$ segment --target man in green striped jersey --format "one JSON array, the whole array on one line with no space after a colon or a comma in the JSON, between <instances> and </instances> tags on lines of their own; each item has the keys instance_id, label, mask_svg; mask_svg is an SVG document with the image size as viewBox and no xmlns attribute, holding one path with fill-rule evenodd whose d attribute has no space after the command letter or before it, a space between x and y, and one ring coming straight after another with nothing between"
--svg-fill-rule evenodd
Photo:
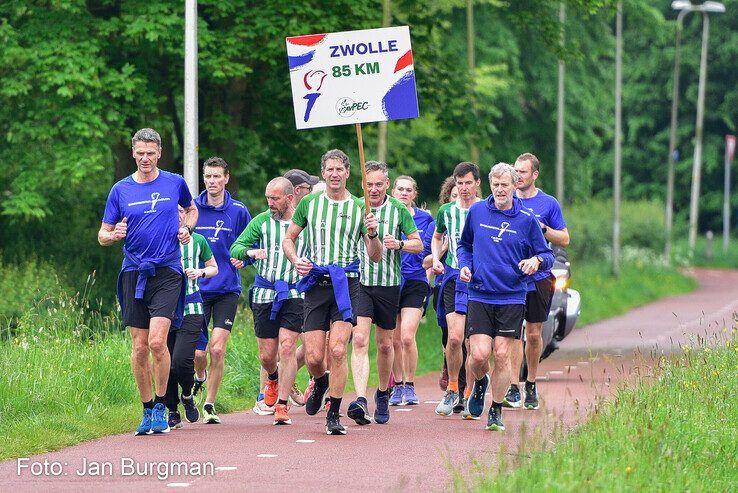
<instances>
[{"instance_id":1,"label":"man in green striped jersey","mask_svg":"<svg viewBox=\"0 0 738 493\"><path fill-rule=\"evenodd\" d=\"M359 294L359 247L363 240L370 260L377 262L381 258L382 246L377 233L377 220L371 212L365 215L363 203L345 188L350 171L349 158L338 149L326 152L321 159L321 172L327 187L325 192L311 194L303 198L297 207L283 242L284 252L300 274L305 277L300 283L305 293L304 329L303 339L306 349L306 363L310 373L315 379L315 386L306 403L306 413L315 415L323 405L323 399L330 386L330 405L326 423L326 433L333 435L344 435L346 431L339 421L339 411L347 376L347 346L352 328L356 323L355 311ZM305 256L298 256L295 243L303 228L308 230ZM324 363L324 350L328 331L331 362L330 382Z\"/></svg>"},{"instance_id":2,"label":"man in green striped jersey","mask_svg":"<svg viewBox=\"0 0 738 493\"><path fill-rule=\"evenodd\" d=\"M294 212L294 187L287 178L277 177L267 184L265 194L269 208L254 218L230 248L230 254L233 258L253 261L257 272L254 284L249 294L249 304L253 312L255 333L257 338L261 363L267 375L264 397L265 404L270 407L276 404L274 424L291 424L287 406L289 396L297 372L296 343L303 326L303 296L296 288L298 274L283 252L281 244Z\"/></svg>"},{"instance_id":3,"label":"man in green striped jersey","mask_svg":"<svg viewBox=\"0 0 738 493\"><path fill-rule=\"evenodd\" d=\"M378 234L383 242L382 257L376 264L366 254L365 248L361 248L360 281L360 293L357 314L357 326L353 329L351 365L357 399L348 406L347 415L359 425L370 424L366 395L369 372L369 361L368 348L372 322L376 323L377 363L379 382L375 398L376 411L374 417L376 423L383 424L389 420L389 392L387 387L394 357L394 352L392 340L399 308L401 277L401 252L418 253L422 251L423 246L414 221L405 205L386 194L390 184L387 164L370 160L366 164L366 183L371 210L378 222ZM408 239L402 242L400 234L405 234Z\"/></svg>"},{"instance_id":4,"label":"man in green striped jersey","mask_svg":"<svg viewBox=\"0 0 738 493\"><path fill-rule=\"evenodd\" d=\"M203 235L193 232L190 241L184 244L180 242L180 250L182 258L182 267L187 278L183 324L179 329L170 330L167 340L167 345L171 358L170 373L166 393L166 405L169 410L169 417L168 421L170 429L179 429L182 425L178 405L181 399L185 412L185 419L191 423L198 422L200 414L192 395L192 390L194 383L194 357L196 344L201 332L203 321L203 311L202 298L199 287L199 279L211 278L218 274L218 267L208 242ZM179 205L180 225L185 223L185 210ZM181 386L182 392L178 394Z\"/></svg>"},{"instance_id":5,"label":"man in green striped jersey","mask_svg":"<svg viewBox=\"0 0 738 493\"><path fill-rule=\"evenodd\" d=\"M436 227L431 246L433 260L433 273L438 274L445 274L440 290L443 302L442 307L445 311L448 328L448 337L445 351L449 377L448 386L443 398L436 408L436 414L450 416L461 401L459 389L459 373L464 361L462 346L465 342L466 304L468 294L465 283L458 282L459 272L457 253L457 247L470 206L480 200L477 195L480 185L480 169L475 163L462 162L455 167L453 175L459 195L456 201L442 205L437 214ZM444 233L448 238L448 248L445 266L441 261Z\"/></svg>"}]
</instances>

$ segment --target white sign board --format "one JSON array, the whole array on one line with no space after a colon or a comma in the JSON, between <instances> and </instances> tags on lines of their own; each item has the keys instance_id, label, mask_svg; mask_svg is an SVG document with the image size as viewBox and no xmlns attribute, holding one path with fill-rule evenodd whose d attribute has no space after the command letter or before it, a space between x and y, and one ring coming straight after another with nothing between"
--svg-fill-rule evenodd
<instances>
[{"instance_id":1,"label":"white sign board","mask_svg":"<svg viewBox=\"0 0 738 493\"><path fill-rule=\"evenodd\" d=\"M296 125L297 129L302 129L412 118L419 117L409 27L403 26L377 29L287 37L286 41Z\"/></svg>"}]
</instances>

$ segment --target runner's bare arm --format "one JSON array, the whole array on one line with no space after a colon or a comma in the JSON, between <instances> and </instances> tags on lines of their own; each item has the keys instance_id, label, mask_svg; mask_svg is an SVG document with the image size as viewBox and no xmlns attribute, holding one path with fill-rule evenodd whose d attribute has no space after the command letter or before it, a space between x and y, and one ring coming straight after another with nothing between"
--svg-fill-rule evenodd
<instances>
[{"instance_id":1,"label":"runner's bare arm","mask_svg":"<svg viewBox=\"0 0 738 493\"><path fill-rule=\"evenodd\" d=\"M364 219L368 234L364 236L364 239L368 254L371 260L376 263L380 261L382 256L382 243L377 234L378 221L372 213L368 213ZM369 238L370 233L375 236L373 238Z\"/></svg>"},{"instance_id":2,"label":"runner's bare arm","mask_svg":"<svg viewBox=\"0 0 738 493\"><path fill-rule=\"evenodd\" d=\"M213 257L205 262L205 266L203 269L195 268L189 268L185 270L185 274L188 279L211 278L218 274L218 269L216 261L214 257Z\"/></svg>"},{"instance_id":3,"label":"runner's bare arm","mask_svg":"<svg viewBox=\"0 0 738 493\"><path fill-rule=\"evenodd\" d=\"M184 220L183 225L179 230L177 235L179 240L181 244L187 244L190 240L190 233L194 228L197 222L198 216L198 210L193 201L191 201L190 205L185 208L185 216Z\"/></svg>"},{"instance_id":4,"label":"runner's bare arm","mask_svg":"<svg viewBox=\"0 0 738 493\"><path fill-rule=\"evenodd\" d=\"M445 236L437 231L435 231L431 242L432 260L432 269L435 274L441 274L445 271L443 265L440 260L443 254L443 237Z\"/></svg>"},{"instance_id":5,"label":"runner's bare arm","mask_svg":"<svg viewBox=\"0 0 738 493\"><path fill-rule=\"evenodd\" d=\"M304 257L298 257L296 250L296 241L303 228L294 223L291 223L288 228L282 241L282 249L284 253L290 261L295 267L299 275L304 276L309 273L313 266L312 262L308 259Z\"/></svg>"},{"instance_id":6,"label":"runner's bare arm","mask_svg":"<svg viewBox=\"0 0 738 493\"><path fill-rule=\"evenodd\" d=\"M119 222L114 225L103 222L98 233L98 241L101 246L109 246L126 237L127 231L127 218L125 217Z\"/></svg>"},{"instance_id":7,"label":"runner's bare arm","mask_svg":"<svg viewBox=\"0 0 738 493\"><path fill-rule=\"evenodd\" d=\"M416 254L422 252L423 248L423 244L418 232L408 235L407 239L402 242L402 248L400 244L401 242L392 235L387 234L383 239L383 243L386 248L396 250L400 250L405 253Z\"/></svg>"},{"instance_id":8,"label":"runner's bare arm","mask_svg":"<svg viewBox=\"0 0 738 493\"><path fill-rule=\"evenodd\" d=\"M565 248L569 246L570 242L570 237L568 232L568 228L564 228L560 230L557 230L550 227L546 227L544 234L545 239L553 244L553 245Z\"/></svg>"}]
</instances>

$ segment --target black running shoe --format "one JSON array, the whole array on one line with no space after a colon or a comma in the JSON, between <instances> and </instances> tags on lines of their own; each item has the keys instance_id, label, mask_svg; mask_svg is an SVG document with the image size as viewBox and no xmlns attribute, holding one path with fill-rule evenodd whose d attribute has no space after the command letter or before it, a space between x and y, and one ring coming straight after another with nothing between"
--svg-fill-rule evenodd
<instances>
[{"instance_id":1,"label":"black running shoe","mask_svg":"<svg viewBox=\"0 0 738 493\"><path fill-rule=\"evenodd\" d=\"M522 408L521 394L519 388L517 384L511 384L502 403L503 407L512 408Z\"/></svg>"},{"instance_id":2,"label":"black running shoe","mask_svg":"<svg viewBox=\"0 0 738 493\"><path fill-rule=\"evenodd\" d=\"M170 429L177 429L182 428L183 424L182 425L181 418L179 412L174 411L170 411L169 414L168 421L168 425Z\"/></svg>"},{"instance_id":3,"label":"black running shoe","mask_svg":"<svg viewBox=\"0 0 738 493\"><path fill-rule=\"evenodd\" d=\"M190 423L196 423L200 418L200 413L194 401L194 396L191 396L185 399L184 395L180 395L180 400L184 407L185 419Z\"/></svg>"},{"instance_id":4,"label":"black running shoe","mask_svg":"<svg viewBox=\"0 0 738 493\"><path fill-rule=\"evenodd\" d=\"M501 408L499 414L492 405L489 410L488 420L486 430L495 431L505 431L505 427L501 420Z\"/></svg>"},{"instance_id":5,"label":"black running shoe","mask_svg":"<svg viewBox=\"0 0 738 493\"><path fill-rule=\"evenodd\" d=\"M208 377L208 373L206 369L204 378L201 380L198 379L197 374L195 374L193 390L192 391L192 397L196 397L202 388Z\"/></svg>"},{"instance_id":6,"label":"black running shoe","mask_svg":"<svg viewBox=\"0 0 738 493\"><path fill-rule=\"evenodd\" d=\"M340 418L338 413L332 412L328 412L326 420L326 433L329 435L346 435L346 430L344 426L340 422Z\"/></svg>"},{"instance_id":7,"label":"black running shoe","mask_svg":"<svg viewBox=\"0 0 738 493\"><path fill-rule=\"evenodd\" d=\"M326 382L322 385L316 380L314 389L306 401L305 408L307 414L312 416L318 413L323 408L324 398L329 388L328 377L326 373Z\"/></svg>"},{"instance_id":8,"label":"black running shoe","mask_svg":"<svg viewBox=\"0 0 738 493\"><path fill-rule=\"evenodd\" d=\"M525 386L525 394L524 407L529 410L535 410L539 408L539 402L537 390L535 382L531 383L526 381Z\"/></svg>"}]
</instances>

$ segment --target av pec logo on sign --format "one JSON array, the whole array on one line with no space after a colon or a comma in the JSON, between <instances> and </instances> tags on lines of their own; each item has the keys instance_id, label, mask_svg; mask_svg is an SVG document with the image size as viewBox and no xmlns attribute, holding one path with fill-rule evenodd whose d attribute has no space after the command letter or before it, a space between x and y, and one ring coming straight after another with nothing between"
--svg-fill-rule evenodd
<instances>
[{"instance_id":1,"label":"av pec logo on sign","mask_svg":"<svg viewBox=\"0 0 738 493\"><path fill-rule=\"evenodd\" d=\"M419 114L415 83L409 27L398 27L287 37L286 42L296 127L301 129L411 118L417 118Z\"/></svg>"}]
</instances>

